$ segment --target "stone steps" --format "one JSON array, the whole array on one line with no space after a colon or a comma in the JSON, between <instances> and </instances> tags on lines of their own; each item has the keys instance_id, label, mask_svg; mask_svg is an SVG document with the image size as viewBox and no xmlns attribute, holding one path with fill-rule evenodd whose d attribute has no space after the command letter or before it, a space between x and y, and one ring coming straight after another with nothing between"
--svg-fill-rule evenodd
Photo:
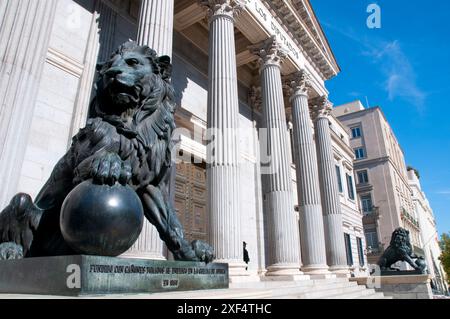
<instances>
[{"instance_id":1,"label":"stone steps","mask_svg":"<svg viewBox=\"0 0 450 319\"><path fill-rule=\"evenodd\" d=\"M315 286L309 289L303 289L296 291L290 291L286 292L283 290L279 293L275 294L274 298L281 299L323 299L329 297L327 296L341 295L341 296L351 292L358 291L358 292L362 290L360 287L354 285L350 285L343 283L336 284L324 285L320 287Z\"/></svg>"},{"instance_id":2,"label":"stone steps","mask_svg":"<svg viewBox=\"0 0 450 319\"><path fill-rule=\"evenodd\" d=\"M355 282L351 282L345 278L331 278L333 279L312 280L292 282L274 281L265 281L254 283L233 284L233 288L243 289L251 287L257 289L270 291L270 296L266 297L266 299L356 299L360 298L369 299L379 299L384 297L382 293L377 293L372 289L366 289L365 286L358 286Z\"/></svg>"},{"instance_id":3,"label":"stone steps","mask_svg":"<svg viewBox=\"0 0 450 319\"><path fill-rule=\"evenodd\" d=\"M228 289L197 291L162 293L135 295L105 296L107 298L158 299L385 299L383 293L377 293L372 289L367 289L363 286L359 286L354 282L350 282L346 279L338 279L314 280L308 281L290 282L268 281L264 282L244 283L232 288Z\"/></svg>"},{"instance_id":4,"label":"stone steps","mask_svg":"<svg viewBox=\"0 0 450 319\"><path fill-rule=\"evenodd\" d=\"M130 295L124 297L134 299L201 299L262 299L270 297L270 291L255 289L221 289L219 290L189 291L183 292L160 293L150 294ZM115 296L107 296L113 298Z\"/></svg>"},{"instance_id":5,"label":"stone steps","mask_svg":"<svg viewBox=\"0 0 450 319\"><path fill-rule=\"evenodd\" d=\"M374 293L366 296L362 296L354 299L393 299L392 297L384 296L384 294L383 293L376 292Z\"/></svg>"},{"instance_id":6,"label":"stone steps","mask_svg":"<svg viewBox=\"0 0 450 319\"><path fill-rule=\"evenodd\" d=\"M307 298L311 295L313 298L317 294L322 294L332 289L336 290L343 289L350 287L344 284L331 284L333 285L314 286L310 287L290 288L281 288L273 291L273 297L279 298L283 298L289 296L296 298L299 296L303 298Z\"/></svg>"},{"instance_id":7,"label":"stone steps","mask_svg":"<svg viewBox=\"0 0 450 319\"><path fill-rule=\"evenodd\" d=\"M331 284L349 284L354 285L345 278L333 278L331 279L310 280L294 281L279 281L273 280L254 282L250 282L236 283L230 284L230 288L247 288L270 289L276 289L281 288L285 289L290 288L299 288L324 287L328 286Z\"/></svg>"},{"instance_id":8,"label":"stone steps","mask_svg":"<svg viewBox=\"0 0 450 319\"><path fill-rule=\"evenodd\" d=\"M365 289L361 286L360 289L356 289L353 291L346 291L345 293L341 293L325 297L324 299L363 299L368 298L376 294L375 290L369 289Z\"/></svg>"},{"instance_id":9,"label":"stone steps","mask_svg":"<svg viewBox=\"0 0 450 319\"><path fill-rule=\"evenodd\" d=\"M174 292L147 294L126 294L102 296L85 296L79 298L83 299L173 299L177 300L182 299L390 299L372 289L368 289L364 286L360 286L355 282L351 282L345 278L334 278L329 279L298 281L268 281L237 283L233 283L230 289L207 290L193 291ZM50 296L0 295L0 300L2 297L15 298L47 298Z\"/></svg>"}]
</instances>

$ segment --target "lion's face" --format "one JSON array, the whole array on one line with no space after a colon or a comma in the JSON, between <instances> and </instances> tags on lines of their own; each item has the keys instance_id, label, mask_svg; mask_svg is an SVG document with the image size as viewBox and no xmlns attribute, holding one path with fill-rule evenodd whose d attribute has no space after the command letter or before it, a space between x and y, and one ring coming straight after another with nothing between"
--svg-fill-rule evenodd
<instances>
[{"instance_id":1,"label":"lion's face","mask_svg":"<svg viewBox=\"0 0 450 319\"><path fill-rule=\"evenodd\" d=\"M391 242L391 246L405 250L409 248L410 244L409 235L409 231L405 229L401 228L395 230L392 236Z\"/></svg>"},{"instance_id":2,"label":"lion's face","mask_svg":"<svg viewBox=\"0 0 450 319\"><path fill-rule=\"evenodd\" d=\"M137 103L142 95L146 96L149 94L142 91L148 86L143 82L153 71L149 60L140 55L135 52L127 52L122 55L117 55L111 64L111 67L106 72L103 78L104 83L109 93L118 104L132 105Z\"/></svg>"},{"instance_id":3,"label":"lion's face","mask_svg":"<svg viewBox=\"0 0 450 319\"><path fill-rule=\"evenodd\" d=\"M142 100L149 95L154 71L151 61L141 53L134 51L127 51L113 56L110 61L105 64L100 72L101 76L98 85L98 93L104 101L107 101L108 108L103 110L106 114L115 114L119 115L125 110L139 107Z\"/></svg>"},{"instance_id":4,"label":"lion's face","mask_svg":"<svg viewBox=\"0 0 450 319\"><path fill-rule=\"evenodd\" d=\"M99 79L97 83L97 115L102 116L108 115L129 116L151 99L153 104L158 103L158 100L162 101L167 94L170 83L171 69L170 58L167 56L158 57L155 51L146 46L141 46L131 41L124 44L113 54L108 62L98 65Z\"/></svg>"}]
</instances>

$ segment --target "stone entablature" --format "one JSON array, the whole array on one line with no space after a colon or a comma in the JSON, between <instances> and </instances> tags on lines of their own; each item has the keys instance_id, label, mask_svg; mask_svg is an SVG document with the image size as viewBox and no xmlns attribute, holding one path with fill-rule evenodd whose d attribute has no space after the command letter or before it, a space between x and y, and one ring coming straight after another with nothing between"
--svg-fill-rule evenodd
<instances>
[{"instance_id":1,"label":"stone entablature","mask_svg":"<svg viewBox=\"0 0 450 319\"><path fill-rule=\"evenodd\" d=\"M298 20L297 30L302 27L306 35L300 37L293 33L266 2L261 0L242 0L245 6L245 10L237 21L237 25L248 38L256 43L262 40L261 35L257 35L252 28L246 28L251 20L256 21L251 24L258 25L264 30L258 30L259 32L263 31L267 37L274 36L287 53L289 63L287 63L283 70L283 74L288 74L301 70L305 70L311 75L311 86L320 96L329 94L324 86L324 81L329 79L338 74L340 70L335 62L336 67L333 68L325 56L318 55L319 52L323 52L319 45L305 25L301 26L302 21ZM294 8L289 9L294 11ZM315 47L316 51L313 51Z\"/></svg>"},{"instance_id":2,"label":"stone entablature","mask_svg":"<svg viewBox=\"0 0 450 319\"><path fill-rule=\"evenodd\" d=\"M308 1L294 1L290 2L282 0L273 0L271 1L264 1L265 6L270 10L275 12L278 22L283 25L287 32L293 35L294 41L297 45L306 55L307 59L319 72L325 80L335 76L340 70L330 49L324 36L320 26L314 14Z\"/></svg>"},{"instance_id":3,"label":"stone entablature","mask_svg":"<svg viewBox=\"0 0 450 319\"><path fill-rule=\"evenodd\" d=\"M314 39L311 33L301 21L297 19L297 34L294 34L277 15L266 1L256 0L245 0L245 11L251 15L263 28L267 35L274 35L284 48L288 54L289 59L294 67L292 71L305 69L312 75L311 79L314 88L322 95L327 93L324 87L324 81L338 74L340 69L336 68L334 70L328 62L326 57L320 53L324 54L318 43ZM291 7L289 10L296 16L295 9ZM302 36L299 36L301 30L306 33Z\"/></svg>"}]
</instances>

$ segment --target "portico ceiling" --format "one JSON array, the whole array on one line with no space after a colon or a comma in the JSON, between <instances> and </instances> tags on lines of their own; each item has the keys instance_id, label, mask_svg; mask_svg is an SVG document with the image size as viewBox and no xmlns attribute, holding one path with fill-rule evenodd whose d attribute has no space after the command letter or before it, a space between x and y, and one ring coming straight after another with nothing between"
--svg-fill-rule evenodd
<instances>
[{"instance_id":1,"label":"portico ceiling","mask_svg":"<svg viewBox=\"0 0 450 319\"><path fill-rule=\"evenodd\" d=\"M261 1L287 33L293 40L302 53L323 81L330 79L339 73L340 69L312 8L308 0L275 0L273 1ZM208 53L208 27L204 8L195 0L176 0L175 5L175 14L174 25L175 29L186 37L206 54ZM253 68L252 64L258 58L247 50L247 46L265 40L269 35L254 18L245 12L238 16L236 23L236 29L237 67L253 74ZM293 61L287 61L283 67L283 73L287 74L297 71ZM251 75L246 73L247 78ZM203 27L202 31L199 26Z\"/></svg>"}]
</instances>

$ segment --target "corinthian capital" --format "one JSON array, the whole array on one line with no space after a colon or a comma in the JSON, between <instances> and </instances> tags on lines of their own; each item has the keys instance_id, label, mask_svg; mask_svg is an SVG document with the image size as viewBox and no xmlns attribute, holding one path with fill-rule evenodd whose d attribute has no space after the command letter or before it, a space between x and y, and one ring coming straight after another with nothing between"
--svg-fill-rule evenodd
<instances>
[{"instance_id":1,"label":"corinthian capital","mask_svg":"<svg viewBox=\"0 0 450 319\"><path fill-rule=\"evenodd\" d=\"M322 96L313 100L311 103L312 108L311 109L311 115L313 120L317 120L321 118L326 118L330 115L332 110L333 104L329 101L327 96Z\"/></svg>"},{"instance_id":2,"label":"corinthian capital","mask_svg":"<svg viewBox=\"0 0 450 319\"><path fill-rule=\"evenodd\" d=\"M250 89L248 99L249 106L258 111L261 111L262 105L262 100L261 87L258 87L254 86Z\"/></svg>"},{"instance_id":3,"label":"corinthian capital","mask_svg":"<svg viewBox=\"0 0 450 319\"><path fill-rule=\"evenodd\" d=\"M292 98L296 96L297 95L307 95L308 91L310 87L310 78L308 74L303 70L300 71L289 75L284 78L284 84L286 88L287 88L289 92L288 92L291 97Z\"/></svg>"},{"instance_id":4,"label":"corinthian capital","mask_svg":"<svg viewBox=\"0 0 450 319\"><path fill-rule=\"evenodd\" d=\"M277 42L276 38L277 37L273 36L258 44L249 47L250 52L256 55L260 58L259 61L262 67L272 65L280 66L283 60L287 57L287 53L281 46L279 42Z\"/></svg>"},{"instance_id":5,"label":"corinthian capital","mask_svg":"<svg viewBox=\"0 0 450 319\"><path fill-rule=\"evenodd\" d=\"M216 16L225 16L234 19L244 7L244 6L241 0L197 0L200 4L208 10L208 15L210 19Z\"/></svg>"}]
</instances>

